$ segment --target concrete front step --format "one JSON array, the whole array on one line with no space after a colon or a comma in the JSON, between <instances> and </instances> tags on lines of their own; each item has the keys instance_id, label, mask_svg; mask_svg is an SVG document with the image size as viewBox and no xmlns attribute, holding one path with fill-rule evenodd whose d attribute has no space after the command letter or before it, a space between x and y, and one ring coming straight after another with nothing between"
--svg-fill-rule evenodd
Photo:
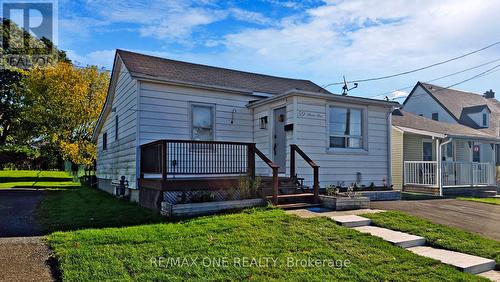
<instances>
[{"instance_id":1,"label":"concrete front step","mask_svg":"<svg viewBox=\"0 0 500 282\"><path fill-rule=\"evenodd\" d=\"M367 218L355 215L346 215L342 216L335 216L331 217L336 223L345 227L350 228L365 226L369 226L371 224L371 220Z\"/></svg>"},{"instance_id":2,"label":"concrete front step","mask_svg":"<svg viewBox=\"0 0 500 282\"><path fill-rule=\"evenodd\" d=\"M497 191L496 191L490 190L492 191L482 191L478 192L478 194L477 195L482 198L496 197L497 195Z\"/></svg>"},{"instance_id":3,"label":"concrete front step","mask_svg":"<svg viewBox=\"0 0 500 282\"><path fill-rule=\"evenodd\" d=\"M353 228L363 233L367 233L373 236L379 237L397 246L404 248L408 248L425 245L425 238L401 232L379 227L371 226L362 226Z\"/></svg>"},{"instance_id":4,"label":"concrete front step","mask_svg":"<svg viewBox=\"0 0 500 282\"><path fill-rule=\"evenodd\" d=\"M500 282L500 271L490 270L482 273L477 274L492 281L499 282Z\"/></svg>"},{"instance_id":5,"label":"concrete front step","mask_svg":"<svg viewBox=\"0 0 500 282\"><path fill-rule=\"evenodd\" d=\"M320 207L322 206L321 204L307 203L290 203L286 204L279 204L275 207L280 208L285 210L300 209L304 209L316 207Z\"/></svg>"},{"instance_id":6,"label":"concrete front step","mask_svg":"<svg viewBox=\"0 0 500 282\"><path fill-rule=\"evenodd\" d=\"M443 263L451 265L465 272L474 274L483 273L495 269L496 264L494 260L484 258L452 251L440 249L424 246L420 246L407 249L416 254L437 260L441 261Z\"/></svg>"}]
</instances>

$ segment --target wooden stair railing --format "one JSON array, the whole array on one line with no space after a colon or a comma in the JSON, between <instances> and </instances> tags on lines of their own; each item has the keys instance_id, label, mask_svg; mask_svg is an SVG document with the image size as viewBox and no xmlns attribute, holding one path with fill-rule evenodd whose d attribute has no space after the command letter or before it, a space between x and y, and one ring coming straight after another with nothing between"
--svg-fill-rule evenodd
<instances>
[{"instance_id":1,"label":"wooden stair railing","mask_svg":"<svg viewBox=\"0 0 500 282\"><path fill-rule=\"evenodd\" d=\"M269 166L272 170L273 178L272 201L274 205L278 205L278 199L279 183L278 172L279 166L271 161L266 155L256 148L255 144L250 144L248 148L248 163L249 164L248 175L253 179L255 179L255 155L259 156L260 159Z\"/></svg>"},{"instance_id":2,"label":"wooden stair railing","mask_svg":"<svg viewBox=\"0 0 500 282\"><path fill-rule=\"evenodd\" d=\"M291 150L290 153L290 176L293 177L297 177L296 170L295 157L295 153L298 153L313 169L313 188L315 201L319 201L319 170L320 166L318 165L306 154L297 146L297 145L293 144L289 146Z\"/></svg>"}]
</instances>

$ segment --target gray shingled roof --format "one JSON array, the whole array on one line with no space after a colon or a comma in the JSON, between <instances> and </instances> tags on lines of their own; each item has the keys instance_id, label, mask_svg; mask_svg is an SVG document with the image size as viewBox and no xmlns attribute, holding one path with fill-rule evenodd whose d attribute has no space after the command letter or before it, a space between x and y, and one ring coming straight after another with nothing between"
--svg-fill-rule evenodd
<instances>
[{"instance_id":1,"label":"gray shingled roof","mask_svg":"<svg viewBox=\"0 0 500 282\"><path fill-rule=\"evenodd\" d=\"M392 118L392 124L399 127L404 127L419 130L426 131L448 135L453 136L463 136L485 138L495 138L488 134L479 130L474 129L460 124L454 124L436 121L425 117L420 116L401 110L394 110Z\"/></svg>"},{"instance_id":2,"label":"gray shingled roof","mask_svg":"<svg viewBox=\"0 0 500 282\"><path fill-rule=\"evenodd\" d=\"M280 94L293 89L314 92L329 93L328 91L308 80L295 79L265 75L191 63L161 58L117 49L117 53L133 76L143 75L173 82L178 82L233 89L235 89L252 92L259 92L273 94Z\"/></svg>"},{"instance_id":3,"label":"gray shingled roof","mask_svg":"<svg viewBox=\"0 0 500 282\"><path fill-rule=\"evenodd\" d=\"M493 136L498 137L500 117L500 103L496 98L488 99L479 94L441 87L427 83L421 83L420 84L444 107L448 110L448 111L456 120L462 124L476 129ZM482 128L473 122L466 113L484 108L487 107L491 111L490 120L490 128Z\"/></svg>"}]
</instances>

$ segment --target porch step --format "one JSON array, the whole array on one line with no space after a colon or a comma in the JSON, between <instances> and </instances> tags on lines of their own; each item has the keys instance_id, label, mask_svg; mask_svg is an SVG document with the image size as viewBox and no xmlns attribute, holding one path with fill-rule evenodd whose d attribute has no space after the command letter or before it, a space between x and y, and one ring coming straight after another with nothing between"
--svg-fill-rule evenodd
<instances>
[{"instance_id":1,"label":"porch step","mask_svg":"<svg viewBox=\"0 0 500 282\"><path fill-rule=\"evenodd\" d=\"M314 194L310 193L302 193L300 194L286 194L278 195L278 204L284 204L303 203L314 203ZM272 196L266 196L267 200L272 200Z\"/></svg>"},{"instance_id":2,"label":"porch step","mask_svg":"<svg viewBox=\"0 0 500 282\"><path fill-rule=\"evenodd\" d=\"M345 227L350 228L365 226L369 226L371 224L371 220L367 218L355 215L347 215L343 216L334 216L330 218L336 222L336 223Z\"/></svg>"},{"instance_id":3,"label":"porch step","mask_svg":"<svg viewBox=\"0 0 500 282\"><path fill-rule=\"evenodd\" d=\"M418 246L407 249L416 254L437 260L438 260L445 264L451 265L465 272L474 274L483 273L495 269L496 264L494 260L484 258L452 251L440 249L424 246Z\"/></svg>"},{"instance_id":4,"label":"porch step","mask_svg":"<svg viewBox=\"0 0 500 282\"><path fill-rule=\"evenodd\" d=\"M497 191L489 190L487 191L479 191L477 194L478 197L485 198L492 198L497 196Z\"/></svg>"},{"instance_id":5,"label":"porch step","mask_svg":"<svg viewBox=\"0 0 500 282\"><path fill-rule=\"evenodd\" d=\"M363 226L359 227L352 228L359 231L363 233L367 233L372 235L383 239L397 246L404 248L408 248L425 245L425 238L401 232L379 227L371 226Z\"/></svg>"},{"instance_id":6,"label":"porch step","mask_svg":"<svg viewBox=\"0 0 500 282\"><path fill-rule=\"evenodd\" d=\"M279 204L275 207L280 208L286 210L299 209L303 209L315 207L321 207L322 205L323 204L310 203L306 203L302 202L300 203L295 203L283 204Z\"/></svg>"}]
</instances>

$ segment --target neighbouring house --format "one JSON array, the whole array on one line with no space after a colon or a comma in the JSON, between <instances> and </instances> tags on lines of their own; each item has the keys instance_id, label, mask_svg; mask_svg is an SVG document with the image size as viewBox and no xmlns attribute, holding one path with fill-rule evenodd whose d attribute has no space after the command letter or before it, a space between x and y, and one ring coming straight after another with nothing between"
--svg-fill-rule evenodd
<instances>
[{"instance_id":1,"label":"neighbouring house","mask_svg":"<svg viewBox=\"0 0 500 282\"><path fill-rule=\"evenodd\" d=\"M408 191L447 195L467 194L491 190L496 191L496 166L498 162L499 142L500 102L494 98L494 92L490 90L482 95L441 87L425 83L418 82L404 102L401 110L396 110L393 114L392 147L392 173L393 183L396 188Z\"/></svg>"},{"instance_id":2,"label":"neighbouring house","mask_svg":"<svg viewBox=\"0 0 500 282\"><path fill-rule=\"evenodd\" d=\"M165 59L121 50L117 50L107 99L94 133L94 139L97 143L97 176L100 188L114 194L113 182L124 176L129 183L127 193L132 200L156 209L162 201L178 201L180 193L197 189L217 190L237 185L239 175L261 176L264 194L271 195L275 201L280 194L291 193L300 188L316 192L328 185L349 186L347 185L390 187L391 168L390 164L391 114L399 103L333 94L310 81L271 76Z\"/></svg>"}]
</instances>

